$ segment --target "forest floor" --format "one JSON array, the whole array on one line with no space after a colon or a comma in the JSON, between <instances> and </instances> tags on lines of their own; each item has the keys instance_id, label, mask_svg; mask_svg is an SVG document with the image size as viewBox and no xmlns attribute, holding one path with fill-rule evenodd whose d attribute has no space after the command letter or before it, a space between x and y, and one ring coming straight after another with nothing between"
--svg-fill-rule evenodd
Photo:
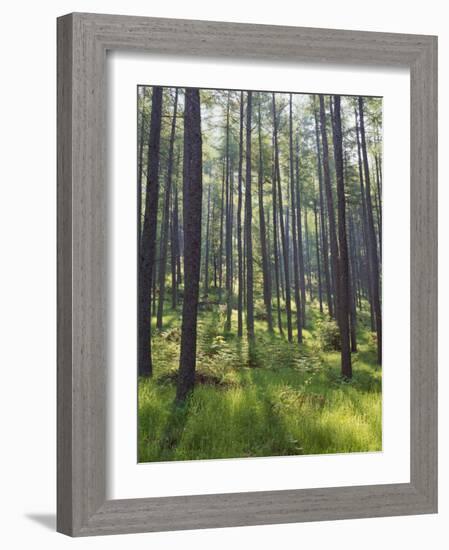
<instances>
[{"instance_id":1,"label":"forest floor","mask_svg":"<svg viewBox=\"0 0 449 550\"><path fill-rule=\"evenodd\" d=\"M193 393L183 408L174 406L180 343L180 311L170 311L168 302L164 318L164 331L153 331L153 355L154 373L152 379L139 379L138 392L139 440L138 446L139 462L335 453L378 451L382 450L381 388L382 372L376 361L375 345L365 322L358 325L358 352L352 355L353 379L345 380L340 377L340 355L338 351L321 351L318 333L322 318L316 305L307 309L309 322L302 345L291 343L277 332L269 334L264 320L256 319L255 340L250 349L246 337L240 339L233 333L223 333L225 306L213 306L199 313L196 386ZM233 311L233 331L237 324L237 312Z\"/></svg>"}]
</instances>

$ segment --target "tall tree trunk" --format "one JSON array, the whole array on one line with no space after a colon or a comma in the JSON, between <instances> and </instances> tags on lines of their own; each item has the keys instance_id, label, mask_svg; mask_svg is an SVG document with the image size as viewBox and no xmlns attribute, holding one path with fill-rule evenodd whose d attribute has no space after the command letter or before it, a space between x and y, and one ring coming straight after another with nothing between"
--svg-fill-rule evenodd
<instances>
[{"instance_id":1,"label":"tall tree trunk","mask_svg":"<svg viewBox=\"0 0 449 550\"><path fill-rule=\"evenodd\" d=\"M369 167L366 140L364 118L364 106L363 97L358 98L360 125L361 146L365 179L366 205L367 214L369 251L371 258L372 279L373 291L373 300L377 338L377 360L380 365L382 361L382 324L380 294L380 285L379 268L377 250L377 243L374 226L372 205L371 196L371 188Z\"/></svg>"},{"instance_id":2,"label":"tall tree trunk","mask_svg":"<svg viewBox=\"0 0 449 550\"><path fill-rule=\"evenodd\" d=\"M376 176L376 207L378 220L379 252L379 260L381 266L382 264L382 205L381 182L381 163L379 158L377 154L373 157L375 158Z\"/></svg>"},{"instance_id":3,"label":"tall tree trunk","mask_svg":"<svg viewBox=\"0 0 449 550\"><path fill-rule=\"evenodd\" d=\"M314 104L315 132L317 156L317 165L319 189L320 209L321 237L323 262L328 310L329 316L332 317L334 316L331 288L331 280L329 266L328 245L325 215L325 203L323 191L323 180L321 154L319 124L318 117L318 113L314 96L313 100Z\"/></svg>"},{"instance_id":4,"label":"tall tree trunk","mask_svg":"<svg viewBox=\"0 0 449 550\"><path fill-rule=\"evenodd\" d=\"M370 307L370 312L371 330L375 331L375 317L373 295L373 271L371 266L372 258L370 253L367 209L366 204L366 197L364 181L363 167L362 154L360 140L360 130L357 109L355 109L356 136L358 159L358 166L361 196L362 216L362 231L366 254L366 277L369 303Z\"/></svg>"},{"instance_id":5,"label":"tall tree trunk","mask_svg":"<svg viewBox=\"0 0 449 550\"><path fill-rule=\"evenodd\" d=\"M325 110L324 97L320 93L319 97L320 109L320 121L322 142L323 158L324 185L326 196L326 200L329 224L330 249L331 255L331 262L334 284L336 312L336 317L340 328L339 310L340 312L339 299L339 286L338 282L340 278L339 275L339 255L337 239L334 205L329 164L329 151L326 122L326 114Z\"/></svg>"},{"instance_id":6,"label":"tall tree trunk","mask_svg":"<svg viewBox=\"0 0 449 550\"><path fill-rule=\"evenodd\" d=\"M284 223L283 204L280 172L279 159L279 152L277 130L277 118L275 98L275 93L272 94L273 108L274 142L275 152L275 170L278 189L279 213L283 259L284 270L285 290L286 311L287 317L287 333L288 341L292 342L292 330L291 307L291 294L289 274L289 256L287 247L285 226Z\"/></svg>"},{"instance_id":7,"label":"tall tree trunk","mask_svg":"<svg viewBox=\"0 0 449 550\"><path fill-rule=\"evenodd\" d=\"M204 292L205 296L208 296L209 290L209 256L210 242L209 244L210 238L210 203L211 187L210 183L208 187L207 209L206 232L205 254L204 275Z\"/></svg>"},{"instance_id":8,"label":"tall tree trunk","mask_svg":"<svg viewBox=\"0 0 449 550\"><path fill-rule=\"evenodd\" d=\"M159 185L159 162L162 104L162 87L154 87L152 95L152 105L149 140L148 145L148 163L146 187L145 210L143 226L140 242L139 283L139 317L138 321L139 331L139 376L152 376L151 335L151 297L156 240Z\"/></svg>"},{"instance_id":9,"label":"tall tree trunk","mask_svg":"<svg viewBox=\"0 0 449 550\"><path fill-rule=\"evenodd\" d=\"M313 302L313 294L311 278L311 268L310 247L310 243L308 225L308 212L307 203L308 202L304 201L304 218L305 240L305 268L307 280L307 285L309 293L310 301Z\"/></svg>"},{"instance_id":10,"label":"tall tree trunk","mask_svg":"<svg viewBox=\"0 0 449 550\"><path fill-rule=\"evenodd\" d=\"M353 217L351 213L351 209L349 209L349 223L348 227L349 229L349 249L350 285L350 300L351 304L350 319L351 345L351 352L357 352L357 341L356 332L357 320L356 316L357 298L357 272L355 255L354 234L354 226Z\"/></svg>"},{"instance_id":11,"label":"tall tree trunk","mask_svg":"<svg viewBox=\"0 0 449 550\"><path fill-rule=\"evenodd\" d=\"M244 111L244 95L242 90L240 97L240 114L239 137L239 154L238 177L238 195L237 218L237 242L238 264L238 336L243 337L243 300L244 286L242 248L242 205L243 201L242 192L243 166L243 133Z\"/></svg>"},{"instance_id":12,"label":"tall tree trunk","mask_svg":"<svg viewBox=\"0 0 449 550\"><path fill-rule=\"evenodd\" d=\"M269 332L273 331L271 296L271 276L268 261L268 256L266 236L266 227L263 196L264 172L262 137L261 112L261 95L259 92L258 113L258 126L259 148L258 192L259 214L260 238L262 262L263 284L263 292L265 307L266 307L268 328Z\"/></svg>"},{"instance_id":13,"label":"tall tree trunk","mask_svg":"<svg viewBox=\"0 0 449 550\"><path fill-rule=\"evenodd\" d=\"M348 222L345 227L348 244L347 242L348 258L348 290L350 333L350 344L351 352L357 352L357 344L356 327L357 323L356 316L356 303L355 299L356 287L352 251L352 240L351 211L350 204L349 204L346 211ZM347 175L348 156L344 146L343 137L342 139L343 171L343 181L346 181ZM340 128L341 126L341 113L340 115Z\"/></svg>"},{"instance_id":14,"label":"tall tree trunk","mask_svg":"<svg viewBox=\"0 0 449 550\"><path fill-rule=\"evenodd\" d=\"M182 403L193 389L195 378L197 331L197 318L201 256L202 183L202 146L200 96L198 89L190 88L185 89L184 137L183 203L184 237L184 298L183 302L180 362L177 385L176 398L176 403Z\"/></svg>"},{"instance_id":15,"label":"tall tree trunk","mask_svg":"<svg viewBox=\"0 0 449 550\"><path fill-rule=\"evenodd\" d=\"M318 286L318 293L320 313L323 313L322 283L321 267L320 256L320 249L319 240L320 242L319 233L318 219L317 208L317 204L316 197L314 197L314 213L315 235L316 259L317 268Z\"/></svg>"},{"instance_id":16,"label":"tall tree trunk","mask_svg":"<svg viewBox=\"0 0 449 550\"><path fill-rule=\"evenodd\" d=\"M228 92L228 97L226 123L226 162L225 175L226 197L226 207L225 211L226 229L225 241L226 263L226 279L225 283L226 289L226 313L225 332L229 332L231 330L232 308L232 257L232 201L231 197L232 195L230 184L230 166L229 143L229 138L230 130L229 126L230 122L230 92Z\"/></svg>"},{"instance_id":17,"label":"tall tree trunk","mask_svg":"<svg viewBox=\"0 0 449 550\"><path fill-rule=\"evenodd\" d=\"M277 202L276 167L274 149L274 133L273 131L272 148L273 151L272 156L272 202L273 208L272 212L273 226L273 233L272 237L273 243L273 253L275 277L276 302L277 306L277 312L278 328L281 335L283 334L282 320L280 298L280 278L281 280L279 261L278 240L277 236L278 232L277 225Z\"/></svg>"},{"instance_id":18,"label":"tall tree trunk","mask_svg":"<svg viewBox=\"0 0 449 550\"><path fill-rule=\"evenodd\" d=\"M339 248L339 266L338 273L339 293L340 325L341 347L341 372L343 377L352 378L351 350L350 349L350 304L349 281L349 263L346 224L346 212L344 179L343 158L342 130L341 121L341 99L339 95L334 95L333 122L333 134L338 206L338 226Z\"/></svg>"},{"instance_id":19,"label":"tall tree trunk","mask_svg":"<svg viewBox=\"0 0 449 550\"><path fill-rule=\"evenodd\" d=\"M167 168L167 172L164 201L164 207L163 226L161 230L161 251L159 267L159 297L157 315L157 327L160 331L163 326L163 311L165 296L165 286L168 245L170 206L173 167L174 147L176 128L178 97L178 90L176 87L175 92L172 123L170 136L168 157Z\"/></svg>"},{"instance_id":20,"label":"tall tree trunk","mask_svg":"<svg viewBox=\"0 0 449 550\"><path fill-rule=\"evenodd\" d=\"M293 259L294 289L294 295L296 311L297 342L301 344L303 340L302 331L302 319L300 293L299 270L299 255L297 239L297 231L296 218L297 214L296 203L296 193L295 178L294 161L293 138L293 119L292 94L290 94L289 103L289 143L290 165L290 191L292 222Z\"/></svg>"},{"instance_id":21,"label":"tall tree trunk","mask_svg":"<svg viewBox=\"0 0 449 550\"><path fill-rule=\"evenodd\" d=\"M231 155L230 164L230 214L229 212L230 220L230 280L231 300L231 304L233 303L234 283L234 230L235 219L234 196L234 169L232 156Z\"/></svg>"},{"instance_id":22,"label":"tall tree trunk","mask_svg":"<svg viewBox=\"0 0 449 550\"><path fill-rule=\"evenodd\" d=\"M305 277L304 254L302 223L302 189L300 175L300 153L299 132L298 130L296 137L296 153L295 157L296 165L296 211L297 223L298 245L299 278L301 298L301 318L302 326L306 328L306 296Z\"/></svg>"},{"instance_id":23,"label":"tall tree trunk","mask_svg":"<svg viewBox=\"0 0 449 550\"><path fill-rule=\"evenodd\" d=\"M223 267L223 250L224 230L225 208L225 180L226 174L225 170L226 168L225 164L226 160L223 158L223 169L222 184L221 195L220 218L220 229L219 252L219 263L218 267L219 277L219 283L218 300L220 304L222 299Z\"/></svg>"},{"instance_id":24,"label":"tall tree trunk","mask_svg":"<svg viewBox=\"0 0 449 550\"><path fill-rule=\"evenodd\" d=\"M175 239L175 231L174 208L175 208L174 201L175 203L176 183L174 186L174 192L172 193L171 204L170 236L170 253L171 275L171 308L175 310L177 303L177 285L176 270L177 260L176 256L177 252L177 245Z\"/></svg>"},{"instance_id":25,"label":"tall tree trunk","mask_svg":"<svg viewBox=\"0 0 449 550\"><path fill-rule=\"evenodd\" d=\"M146 91L146 87L142 87L142 93L139 98L140 125L139 136L138 165L138 202L138 242L140 248L140 242L142 227L142 181L144 156L145 136L145 123L144 108Z\"/></svg>"},{"instance_id":26,"label":"tall tree trunk","mask_svg":"<svg viewBox=\"0 0 449 550\"><path fill-rule=\"evenodd\" d=\"M245 221L246 227L245 233L246 237L247 273L247 279L246 283L247 289L246 295L247 307L247 316L246 320L248 337L251 341L254 337L254 316L253 281L253 255L252 232L252 212L251 189L251 133L252 101L252 91L247 91L247 113L246 136L246 177L245 200L246 217Z\"/></svg>"},{"instance_id":27,"label":"tall tree trunk","mask_svg":"<svg viewBox=\"0 0 449 550\"><path fill-rule=\"evenodd\" d=\"M243 305L246 312L246 303L247 305L246 294L247 290L246 285L247 263L247 255L246 251L247 249L246 226L247 228L246 219L247 214L246 209L246 205L244 205L244 215L243 238L243 275L244 279L243 290Z\"/></svg>"},{"instance_id":28,"label":"tall tree trunk","mask_svg":"<svg viewBox=\"0 0 449 550\"><path fill-rule=\"evenodd\" d=\"M173 196L172 221L172 239L171 243L172 261L172 309L176 309L178 302L178 289L181 282L180 252L179 222L178 201L178 185L176 182L175 184Z\"/></svg>"}]
</instances>

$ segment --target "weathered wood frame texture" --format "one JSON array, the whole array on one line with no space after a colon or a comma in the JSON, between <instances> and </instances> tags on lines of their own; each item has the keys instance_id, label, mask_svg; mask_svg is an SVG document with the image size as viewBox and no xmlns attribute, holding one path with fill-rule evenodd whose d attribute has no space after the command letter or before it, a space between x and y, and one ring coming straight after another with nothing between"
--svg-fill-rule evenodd
<instances>
[{"instance_id":1,"label":"weathered wood frame texture","mask_svg":"<svg viewBox=\"0 0 449 550\"><path fill-rule=\"evenodd\" d=\"M75 13L58 18L58 451L57 530L73 536L221 527L430 513L437 512L437 37L427 36L196 21ZM106 255L107 237L106 122L106 51L127 49L141 52L269 60L409 66L411 75L411 483L365 486L118 500L106 500L106 393L107 355L106 336L107 314Z\"/></svg>"}]
</instances>

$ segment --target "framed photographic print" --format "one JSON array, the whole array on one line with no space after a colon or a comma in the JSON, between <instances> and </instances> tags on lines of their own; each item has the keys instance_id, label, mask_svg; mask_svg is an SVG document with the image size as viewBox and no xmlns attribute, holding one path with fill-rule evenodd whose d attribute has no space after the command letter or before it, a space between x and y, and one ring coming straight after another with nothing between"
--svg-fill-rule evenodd
<instances>
[{"instance_id":1,"label":"framed photographic print","mask_svg":"<svg viewBox=\"0 0 449 550\"><path fill-rule=\"evenodd\" d=\"M58 19L58 531L76 536L430 513L437 511L437 232L437 44L436 37L72 13Z\"/></svg>"}]
</instances>

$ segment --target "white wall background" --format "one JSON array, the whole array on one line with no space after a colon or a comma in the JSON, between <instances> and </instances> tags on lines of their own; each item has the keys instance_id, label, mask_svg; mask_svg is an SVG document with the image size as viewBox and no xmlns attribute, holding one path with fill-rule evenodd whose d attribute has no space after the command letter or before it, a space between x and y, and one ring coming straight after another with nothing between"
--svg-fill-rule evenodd
<instances>
[{"instance_id":1,"label":"white wall background","mask_svg":"<svg viewBox=\"0 0 449 550\"><path fill-rule=\"evenodd\" d=\"M447 102L443 101L449 94L449 34L445 4L437 0L418 1L362 0L322 0L318 2L295 2L287 0L243 2L239 0L150 2L146 0L108 1L94 0L30 2L11 0L3 5L0 53L0 152L1 189L0 208L0 347L1 367L0 390L0 493L1 543L4 548L44 547L50 550L54 548L120 548L125 544L137 548L169 549L182 545L183 549L232 548L314 547L350 550L361 547L365 550L401 545L411 550L425 546L438 549L447 547L447 526L449 518L448 443L447 433L449 376L444 364L440 372L440 514L432 516L375 519L108 537L73 540L55 533L55 355L56 305L55 296L56 194L55 190L56 142L56 69L56 16L73 11L89 11L150 16L173 17L411 33L439 34L440 127L448 122ZM440 277L442 282L449 276L447 246L440 249ZM442 162L440 204L442 210L448 200L447 172ZM448 132L440 132L440 156L444 159L449 149ZM441 243L449 229L449 217L442 215L440 225ZM449 323L440 314L442 347ZM447 296L441 296L441 313L449 306Z\"/></svg>"}]
</instances>

